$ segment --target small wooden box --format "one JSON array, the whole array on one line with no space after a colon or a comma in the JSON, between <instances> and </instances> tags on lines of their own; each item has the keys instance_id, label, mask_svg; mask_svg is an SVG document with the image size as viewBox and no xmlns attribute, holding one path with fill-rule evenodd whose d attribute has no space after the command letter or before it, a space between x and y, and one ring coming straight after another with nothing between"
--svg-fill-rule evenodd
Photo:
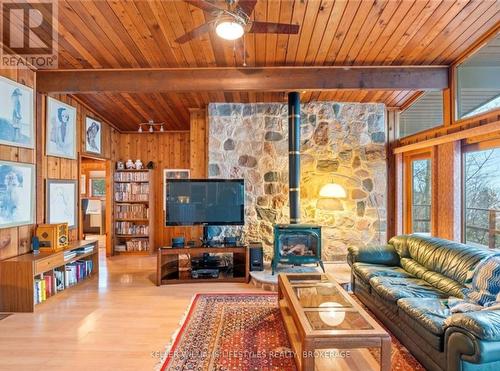
<instances>
[{"instance_id":1,"label":"small wooden box","mask_svg":"<svg viewBox=\"0 0 500 371\"><path fill-rule=\"evenodd\" d=\"M56 252L61 250L65 248L69 245L69 232L68 223L59 223L57 224L42 224L37 226L36 231L36 235L39 240L40 244L40 252Z\"/></svg>"}]
</instances>

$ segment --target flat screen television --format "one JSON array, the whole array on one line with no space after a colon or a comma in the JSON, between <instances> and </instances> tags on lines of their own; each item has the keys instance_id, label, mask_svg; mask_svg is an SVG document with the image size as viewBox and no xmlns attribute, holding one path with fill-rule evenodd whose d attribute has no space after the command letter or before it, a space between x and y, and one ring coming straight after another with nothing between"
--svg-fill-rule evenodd
<instances>
[{"instance_id":1,"label":"flat screen television","mask_svg":"<svg viewBox=\"0 0 500 371\"><path fill-rule=\"evenodd\" d=\"M217 179L169 179L166 183L166 193L165 208L166 212L165 219L166 226L211 225L244 225L244 179L238 179L233 180Z\"/></svg>"}]
</instances>

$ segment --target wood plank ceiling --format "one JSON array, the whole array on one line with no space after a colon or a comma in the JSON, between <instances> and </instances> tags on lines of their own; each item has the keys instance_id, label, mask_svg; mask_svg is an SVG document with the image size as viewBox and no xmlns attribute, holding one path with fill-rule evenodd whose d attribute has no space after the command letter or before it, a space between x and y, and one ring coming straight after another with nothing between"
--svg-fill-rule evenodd
<instances>
[{"instance_id":1,"label":"wood plank ceiling","mask_svg":"<svg viewBox=\"0 0 500 371\"><path fill-rule=\"evenodd\" d=\"M403 0L259 0L251 17L256 20L297 24L301 26L299 35L248 34L245 38L246 62L248 66L313 65L401 65L450 64L485 33L499 23L499 1ZM174 39L205 22L209 16L198 8L179 0L161 1L128 1L108 0L88 1L60 0L59 5L59 69L104 68L197 67L243 66L242 46L234 43L220 39L212 32L179 46ZM284 94L264 93L205 92L207 93L151 94L82 94L77 97L124 130L137 130L137 123L152 119L166 122L169 130L184 130L189 128L189 108L203 107L209 102L255 102L284 101ZM324 100L366 102L382 102L389 106L400 106L416 92L410 91L356 91L307 92L303 93L303 101ZM217 4L223 7L224 1L217 0Z\"/></svg>"}]
</instances>

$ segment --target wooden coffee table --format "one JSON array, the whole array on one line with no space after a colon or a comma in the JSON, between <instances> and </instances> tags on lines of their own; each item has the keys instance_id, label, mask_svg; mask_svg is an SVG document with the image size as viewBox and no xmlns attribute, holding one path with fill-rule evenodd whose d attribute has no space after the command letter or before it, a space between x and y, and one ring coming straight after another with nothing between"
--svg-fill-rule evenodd
<instances>
[{"instance_id":1,"label":"wooden coffee table","mask_svg":"<svg viewBox=\"0 0 500 371\"><path fill-rule=\"evenodd\" d=\"M291 274L281 273L278 278L278 287L279 303L286 329L299 370L311 371L315 370L315 360L319 358L333 357L344 357L345 353L337 350L364 348L380 348L381 352L380 367L382 371L389 371L391 367L391 339L389 334L340 286L330 274L310 273Z\"/></svg>"}]
</instances>

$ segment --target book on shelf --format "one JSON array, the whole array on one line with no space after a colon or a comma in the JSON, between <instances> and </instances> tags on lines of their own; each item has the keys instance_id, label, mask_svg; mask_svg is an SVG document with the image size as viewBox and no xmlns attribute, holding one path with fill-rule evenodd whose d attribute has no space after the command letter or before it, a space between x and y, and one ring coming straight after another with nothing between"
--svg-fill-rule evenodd
<instances>
[{"instance_id":1,"label":"book on shelf","mask_svg":"<svg viewBox=\"0 0 500 371\"><path fill-rule=\"evenodd\" d=\"M46 283L45 279L41 278L38 278L34 280L34 303L37 304L41 303L47 299L46 287Z\"/></svg>"},{"instance_id":2,"label":"book on shelf","mask_svg":"<svg viewBox=\"0 0 500 371\"><path fill-rule=\"evenodd\" d=\"M115 228L116 234L123 235L142 235L147 236L149 233L149 226L144 224L136 224L132 222L115 222Z\"/></svg>"},{"instance_id":3,"label":"book on shelf","mask_svg":"<svg viewBox=\"0 0 500 371\"><path fill-rule=\"evenodd\" d=\"M149 249L149 240L147 239L132 239L134 240L130 240L125 243L126 249L126 251L148 251Z\"/></svg>"},{"instance_id":4,"label":"book on shelf","mask_svg":"<svg viewBox=\"0 0 500 371\"><path fill-rule=\"evenodd\" d=\"M78 260L65 266L65 283L66 281L65 287L73 286L80 281L88 276L92 272L93 266L93 262L90 260Z\"/></svg>"},{"instance_id":5,"label":"book on shelf","mask_svg":"<svg viewBox=\"0 0 500 371\"><path fill-rule=\"evenodd\" d=\"M114 180L120 182L145 182L149 181L149 173L147 172L121 172L117 171L114 175Z\"/></svg>"},{"instance_id":6,"label":"book on shelf","mask_svg":"<svg viewBox=\"0 0 500 371\"><path fill-rule=\"evenodd\" d=\"M116 205L115 211L115 215L117 219L149 219L149 209L146 205L142 204L132 205Z\"/></svg>"},{"instance_id":7,"label":"book on shelf","mask_svg":"<svg viewBox=\"0 0 500 371\"><path fill-rule=\"evenodd\" d=\"M63 267L62 268L54 270L54 274L56 286L56 290L58 291L62 291L65 289L64 272L62 269Z\"/></svg>"},{"instance_id":8,"label":"book on shelf","mask_svg":"<svg viewBox=\"0 0 500 371\"><path fill-rule=\"evenodd\" d=\"M87 246L73 250L76 254L76 255L80 255L89 253L94 251L94 246L92 245L88 245L90 246Z\"/></svg>"}]
</instances>

